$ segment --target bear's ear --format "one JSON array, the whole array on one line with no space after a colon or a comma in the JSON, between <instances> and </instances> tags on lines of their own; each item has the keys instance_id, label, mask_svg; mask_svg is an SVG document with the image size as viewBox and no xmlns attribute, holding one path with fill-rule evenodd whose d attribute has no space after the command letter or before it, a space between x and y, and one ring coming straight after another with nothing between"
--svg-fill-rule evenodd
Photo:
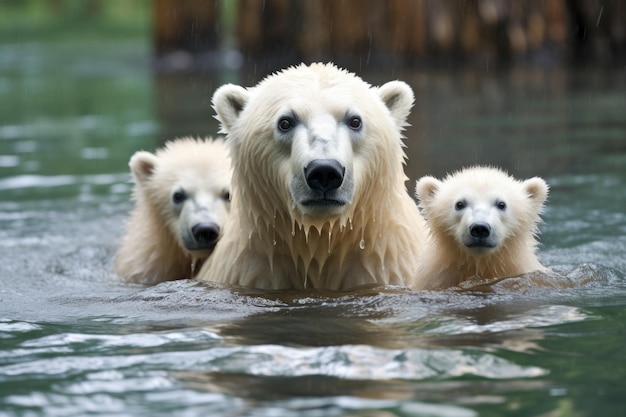
<instances>
[{"instance_id":1,"label":"bear's ear","mask_svg":"<svg viewBox=\"0 0 626 417\"><path fill-rule=\"evenodd\" d=\"M153 174L158 161L158 158L153 154L149 152L143 151L137 151L131 158L129 164L133 176L138 184L142 184L149 180L152 175Z\"/></svg>"},{"instance_id":2,"label":"bear's ear","mask_svg":"<svg viewBox=\"0 0 626 417\"><path fill-rule=\"evenodd\" d=\"M216 118L220 121L221 125L220 133L228 133L235 123L248 101L249 97L249 91L243 87L232 84L226 84L217 89L212 98L213 107L217 114Z\"/></svg>"},{"instance_id":3,"label":"bear's ear","mask_svg":"<svg viewBox=\"0 0 626 417\"><path fill-rule=\"evenodd\" d=\"M433 199L439 190L442 184L441 181L431 176L424 176L417 181L415 190L416 196L419 200L421 204L429 204Z\"/></svg>"},{"instance_id":4,"label":"bear's ear","mask_svg":"<svg viewBox=\"0 0 626 417\"><path fill-rule=\"evenodd\" d=\"M539 209L543 204L547 198L549 190L547 183L541 178L537 177L532 178L524 181L523 183L523 187L528 196L535 204Z\"/></svg>"},{"instance_id":5,"label":"bear's ear","mask_svg":"<svg viewBox=\"0 0 626 417\"><path fill-rule=\"evenodd\" d=\"M385 105L389 110L397 126L402 127L406 125L406 120L409 114L414 101L414 95L412 90L409 85L401 81L393 81L386 83L378 88L379 95Z\"/></svg>"}]
</instances>

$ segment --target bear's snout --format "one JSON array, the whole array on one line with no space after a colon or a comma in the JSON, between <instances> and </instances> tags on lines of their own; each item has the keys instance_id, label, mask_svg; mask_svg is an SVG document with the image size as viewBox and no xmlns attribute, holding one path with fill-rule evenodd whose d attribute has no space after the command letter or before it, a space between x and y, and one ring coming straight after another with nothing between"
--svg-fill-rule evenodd
<instances>
[{"instance_id":1,"label":"bear's snout","mask_svg":"<svg viewBox=\"0 0 626 417\"><path fill-rule=\"evenodd\" d=\"M192 235L197 244L200 248L213 248L219 239L220 229L219 225L213 222L202 222L194 225L191 229Z\"/></svg>"},{"instance_id":2,"label":"bear's snout","mask_svg":"<svg viewBox=\"0 0 626 417\"><path fill-rule=\"evenodd\" d=\"M331 159L317 159L310 162L304 169L304 174L307 185L312 189L325 193L339 188L343 182L344 179L345 169L337 160Z\"/></svg>"},{"instance_id":3,"label":"bear's snout","mask_svg":"<svg viewBox=\"0 0 626 417\"><path fill-rule=\"evenodd\" d=\"M470 233L472 237L479 239L484 239L490 236L491 232L491 226L487 223L482 222L478 222L470 225Z\"/></svg>"},{"instance_id":4,"label":"bear's snout","mask_svg":"<svg viewBox=\"0 0 626 417\"><path fill-rule=\"evenodd\" d=\"M492 234L492 226L488 223L483 221L471 223L468 230L469 234L462 240L466 247L477 249L489 249L494 248L498 245L493 232Z\"/></svg>"}]
</instances>

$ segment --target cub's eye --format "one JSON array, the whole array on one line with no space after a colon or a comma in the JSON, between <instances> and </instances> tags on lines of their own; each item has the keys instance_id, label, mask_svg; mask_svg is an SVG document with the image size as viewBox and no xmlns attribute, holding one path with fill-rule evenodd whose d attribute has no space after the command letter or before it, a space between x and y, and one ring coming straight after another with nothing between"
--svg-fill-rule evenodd
<instances>
[{"instance_id":1,"label":"cub's eye","mask_svg":"<svg viewBox=\"0 0 626 417\"><path fill-rule=\"evenodd\" d=\"M289 117L283 117L278 120L277 126L278 128L281 132L287 132L292 129L295 125L295 120Z\"/></svg>"},{"instance_id":2,"label":"cub's eye","mask_svg":"<svg viewBox=\"0 0 626 417\"><path fill-rule=\"evenodd\" d=\"M362 121L360 117L358 116L353 116L348 120L348 124L349 128L356 131L361 129L362 125Z\"/></svg>"},{"instance_id":3,"label":"cub's eye","mask_svg":"<svg viewBox=\"0 0 626 417\"><path fill-rule=\"evenodd\" d=\"M460 211L458 210L463 210L466 206L466 202L464 200L460 200L455 203L455 210Z\"/></svg>"},{"instance_id":4,"label":"cub's eye","mask_svg":"<svg viewBox=\"0 0 626 417\"><path fill-rule=\"evenodd\" d=\"M499 201L496 203L496 207L500 210L505 210L507 206L505 202L501 201Z\"/></svg>"},{"instance_id":5,"label":"cub's eye","mask_svg":"<svg viewBox=\"0 0 626 417\"><path fill-rule=\"evenodd\" d=\"M187 199L187 195L184 190L178 190L172 194L172 202L175 204L180 204L186 200Z\"/></svg>"},{"instance_id":6,"label":"cub's eye","mask_svg":"<svg viewBox=\"0 0 626 417\"><path fill-rule=\"evenodd\" d=\"M222 189L221 197L222 199L228 202L230 202L231 198L231 195L229 190L228 189L224 189L223 191Z\"/></svg>"}]
</instances>

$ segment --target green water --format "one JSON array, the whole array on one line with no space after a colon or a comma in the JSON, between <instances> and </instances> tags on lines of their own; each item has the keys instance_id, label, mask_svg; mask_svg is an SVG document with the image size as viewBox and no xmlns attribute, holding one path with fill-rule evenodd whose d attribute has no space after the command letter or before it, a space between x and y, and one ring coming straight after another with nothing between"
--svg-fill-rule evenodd
<instances>
[{"instance_id":1,"label":"green water","mask_svg":"<svg viewBox=\"0 0 626 417\"><path fill-rule=\"evenodd\" d=\"M173 135L214 133L217 128L209 104L213 89L227 80L250 85L265 74L209 73L202 75L154 75L150 68L149 46L145 40L76 39L0 44L0 369L0 416L168 415L193 416L620 416L626 407L626 279L626 169L626 73L623 69L475 71L412 71L362 72L372 84L398 78L411 83L417 98L407 135L409 189L420 175L442 173L472 163L498 164L520 177L541 175L552 185L542 232L541 261L567 275L577 285L567 289L496 289L491 293L414 293L399 289L370 289L341 294L325 293L260 292L180 281L147 288L121 284L110 271L111 261L130 207L127 162L134 150L154 148Z\"/></svg>"}]
</instances>

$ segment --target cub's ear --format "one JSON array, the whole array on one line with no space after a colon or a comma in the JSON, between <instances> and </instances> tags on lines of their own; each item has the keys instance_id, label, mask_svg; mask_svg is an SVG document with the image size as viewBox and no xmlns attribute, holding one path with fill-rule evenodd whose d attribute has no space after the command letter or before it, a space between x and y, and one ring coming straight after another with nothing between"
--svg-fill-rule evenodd
<instances>
[{"instance_id":1,"label":"cub's ear","mask_svg":"<svg viewBox=\"0 0 626 417\"><path fill-rule=\"evenodd\" d=\"M389 110L395 122L398 127L403 127L407 125L407 119L414 101L414 95L412 90L409 85L401 81L390 81L379 87L378 88L379 95L385 105Z\"/></svg>"},{"instance_id":2,"label":"cub's ear","mask_svg":"<svg viewBox=\"0 0 626 417\"><path fill-rule=\"evenodd\" d=\"M431 176L424 176L417 181L415 190L416 196L419 200L422 207L431 203L434 198L442 185L441 181Z\"/></svg>"},{"instance_id":3,"label":"cub's ear","mask_svg":"<svg viewBox=\"0 0 626 417\"><path fill-rule=\"evenodd\" d=\"M220 133L224 133L227 134L232 128L248 101L250 94L248 90L238 85L230 84L226 84L217 89L212 98L212 104L217 114L216 117L219 121L221 125Z\"/></svg>"},{"instance_id":4,"label":"cub's ear","mask_svg":"<svg viewBox=\"0 0 626 417\"><path fill-rule=\"evenodd\" d=\"M548 196L549 188L546 182L541 178L537 177L533 177L523 182L523 187L529 198L535 205L540 210Z\"/></svg>"},{"instance_id":5,"label":"cub's ear","mask_svg":"<svg viewBox=\"0 0 626 417\"><path fill-rule=\"evenodd\" d=\"M137 151L131 158L129 164L132 174L138 184L143 184L148 181L153 174L158 161L158 158L152 153L144 151Z\"/></svg>"}]
</instances>

